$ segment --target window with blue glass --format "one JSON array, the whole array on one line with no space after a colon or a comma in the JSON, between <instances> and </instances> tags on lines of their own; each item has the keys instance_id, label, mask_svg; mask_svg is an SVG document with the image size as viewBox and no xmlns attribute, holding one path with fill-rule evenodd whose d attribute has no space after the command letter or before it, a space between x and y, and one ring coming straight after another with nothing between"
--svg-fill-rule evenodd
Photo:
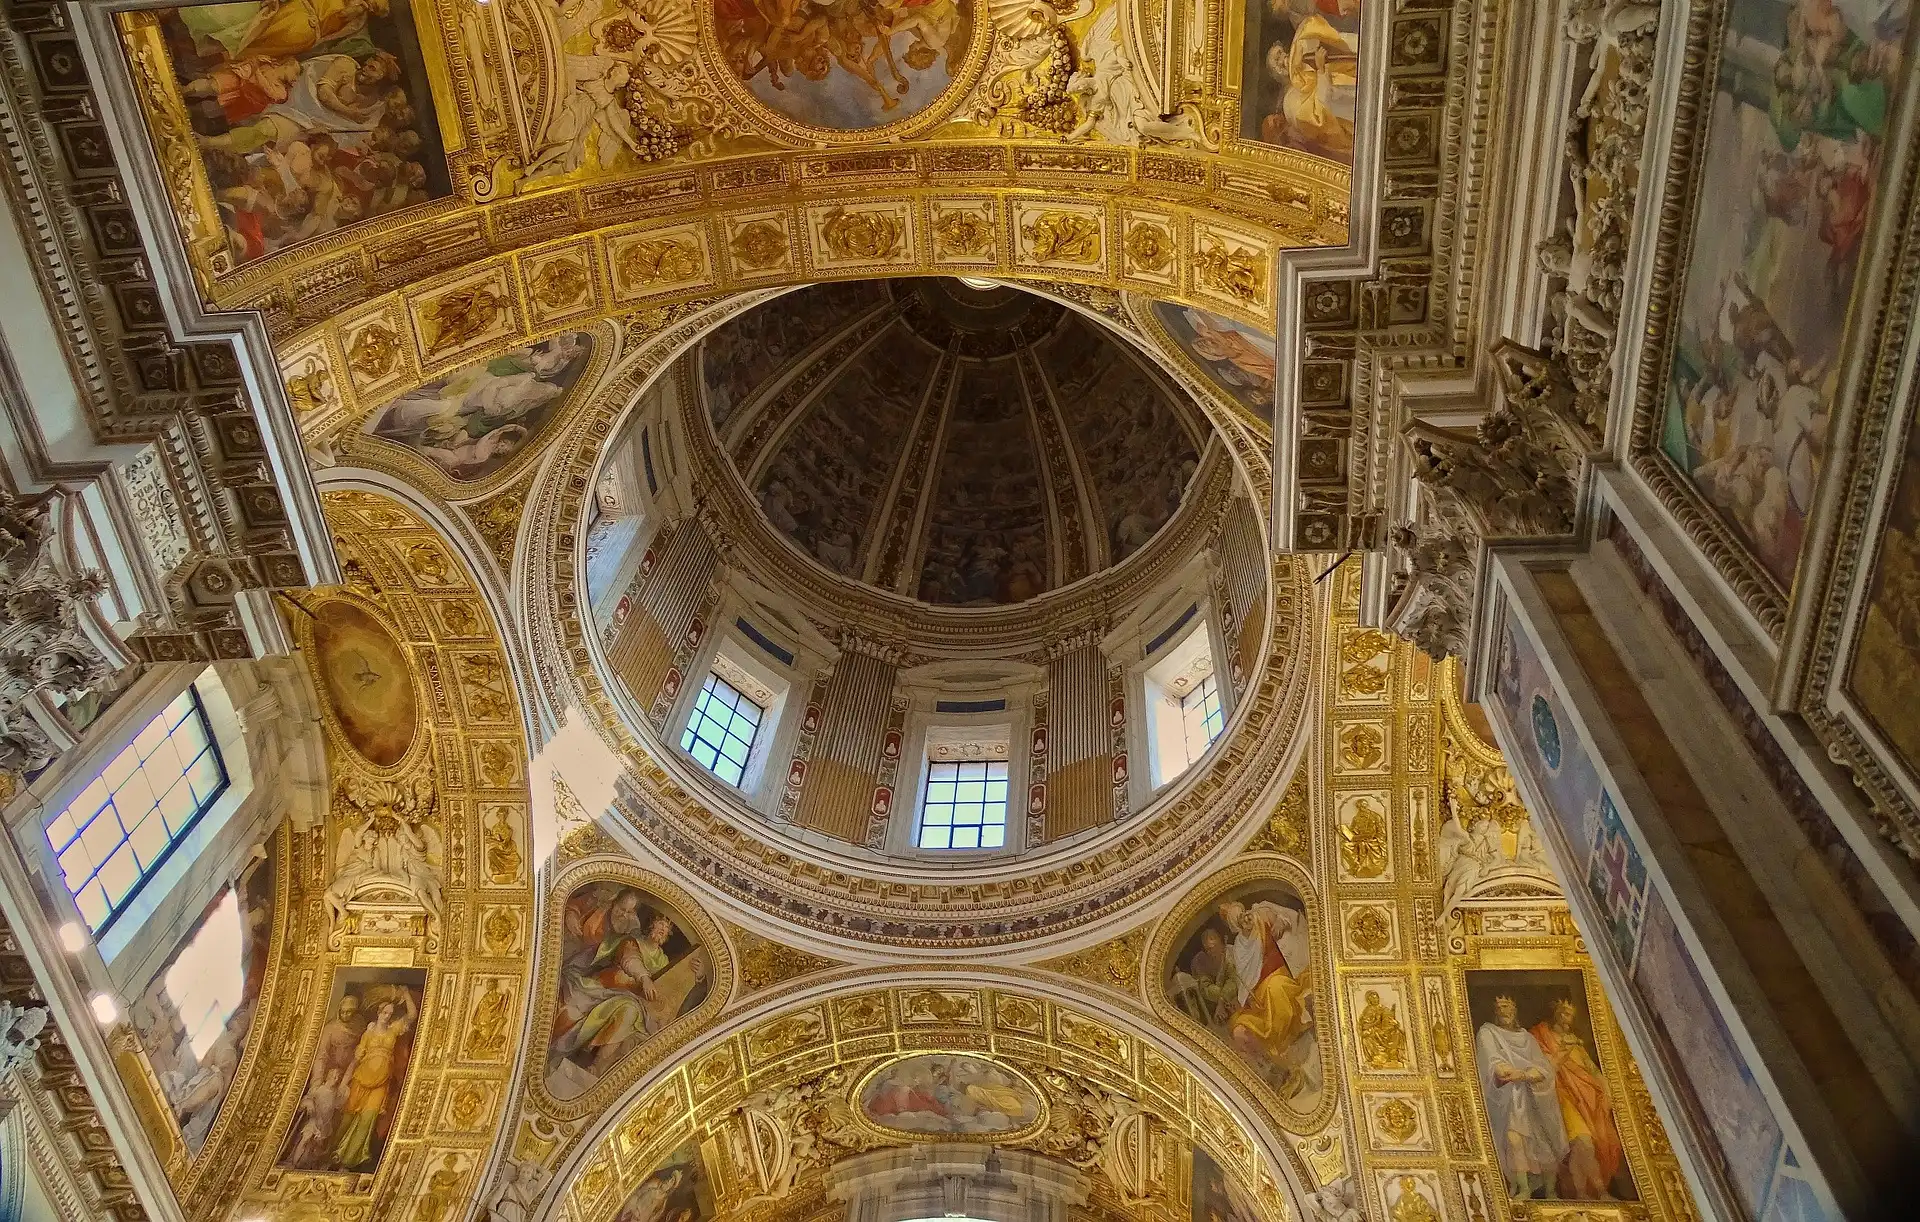
<instances>
[{"instance_id":1,"label":"window with blue glass","mask_svg":"<svg viewBox=\"0 0 1920 1222\"><path fill-rule=\"evenodd\" d=\"M198 693L190 686L145 727L46 829L47 838L59 862L67 888L95 935L104 933L127 908L142 887L228 787L229 778Z\"/></svg>"},{"instance_id":2,"label":"window with blue glass","mask_svg":"<svg viewBox=\"0 0 1920 1222\"><path fill-rule=\"evenodd\" d=\"M1002 759L930 762L926 799L923 804L918 845L924 849L997 849L1005 846L1007 813L1008 763Z\"/></svg>"},{"instance_id":3,"label":"window with blue glass","mask_svg":"<svg viewBox=\"0 0 1920 1222\"><path fill-rule=\"evenodd\" d=\"M681 739L681 748L720 779L730 785L739 786L766 710L717 674L708 674Z\"/></svg>"}]
</instances>

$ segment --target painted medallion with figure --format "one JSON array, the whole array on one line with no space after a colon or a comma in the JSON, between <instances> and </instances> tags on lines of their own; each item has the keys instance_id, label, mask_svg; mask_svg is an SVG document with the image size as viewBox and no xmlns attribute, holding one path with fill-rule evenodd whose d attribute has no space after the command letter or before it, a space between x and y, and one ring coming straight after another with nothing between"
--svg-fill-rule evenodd
<instances>
[{"instance_id":1,"label":"painted medallion with figure","mask_svg":"<svg viewBox=\"0 0 1920 1222\"><path fill-rule=\"evenodd\" d=\"M1207 905L1184 929L1164 970L1166 996L1178 1009L1229 1048L1292 1109L1310 1112L1321 1099L1322 1083L1310 925L1303 899L1284 882L1262 880L1233 888Z\"/></svg>"},{"instance_id":2,"label":"painted medallion with figure","mask_svg":"<svg viewBox=\"0 0 1920 1222\"><path fill-rule=\"evenodd\" d=\"M694 939L691 925L652 893L632 885L606 880L584 883L569 896L564 907L557 1002L548 1038L545 1082L548 1093L558 1100L576 1099L604 1079L629 1053L705 1001L711 988L709 952Z\"/></svg>"}]
</instances>

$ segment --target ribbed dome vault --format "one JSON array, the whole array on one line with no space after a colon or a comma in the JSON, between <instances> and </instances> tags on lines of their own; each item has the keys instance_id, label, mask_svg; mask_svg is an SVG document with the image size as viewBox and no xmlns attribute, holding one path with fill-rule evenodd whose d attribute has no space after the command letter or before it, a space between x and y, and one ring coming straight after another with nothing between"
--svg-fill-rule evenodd
<instances>
[{"instance_id":1,"label":"ribbed dome vault","mask_svg":"<svg viewBox=\"0 0 1920 1222\"><path fill-rule=\"evenodd\" d=\"M1198 467L1206 423L1128 344L1070 309L1011 287L972 285L950 278L824 284L784 295L725 324L705 340L699 353L702 388L716 435L771 524L821 565L845 577L935 604L978 605L1018 603L1100 571L1140 549L1173 517Z\"/></svg>"}]
</instances>

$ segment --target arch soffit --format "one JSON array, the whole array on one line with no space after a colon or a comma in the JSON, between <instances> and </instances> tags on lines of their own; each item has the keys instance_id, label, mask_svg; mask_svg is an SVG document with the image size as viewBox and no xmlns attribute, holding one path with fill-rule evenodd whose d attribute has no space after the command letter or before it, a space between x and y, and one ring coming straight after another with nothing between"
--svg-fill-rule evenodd
<instances>
[{"instance_id":1,"label":"arch soffit","mask_svg":"<svg viewBox=\"0 0 1920 1222\"><path fill-rule=\"evenodd\" d=\"M329 714L323 719L330 786L354 775L373 780L418 774L433 780L445 923L422 918L420 906L372 897L372 916L337 924L319 897L336 873L335 845L360 816L331 803L320 826L284 839L283 924L272 943L276 971L268 979L251 1044L286 1050L296 1072L261 1075L253 1061L244 1065L207 1149L226 1159L221 1132L242 1131L252 1153L210 1188L244 1214L294 1199L310 1201L323 1217L365 1222L383 1201L410 1198L427 1165L450 1154L472 1168L485 1162L493 1142L493 1121L507 1106L517 1053L510 1036L496 1053L462 1043L484 982L507 992L507 1032L521 1030L533 933L524 719L515 683L501 682L485 700L457 662L490 655L504 676L513 652L502 637L498 603L469 555L433 508L359 473L343 472L321 501L341 544L347 582L319 596L356 606L393 635L410 660L431 654L432 666L412 674L418 710L414 743L391 767L361 758ZM278 1165L307 1084L305 1071L329 1007L329 989L339 970L369 965L420 969L418 1042L387 1140L371 1174L345 1176ZM504 877L504 858L488 859L485 820L499 812L513 843L513 878ZM311 625L289 610L307 667L316 666ZM432 558L412 552L422 544L436 552ZM504 748L483 758L485 743Z\"/></svg>"},{"instance_id":2,"label":"arch soffit","mask_svg":"<svg viewBox=\"0 0 1920 1222\"><path fill-rule=\"evenodd\" d=\"M544 1206L530 1216L557 1222L606 1222L663 1155L692 1136L717 1132L756 1093L801 1084L843 1065L861 1066L911 1052L960 1052L1003 1060L1031 1076L1046 1068L1063 1070L1154 1115L1230 1169L1278 1217L1300 1217L1313 1179L1285 1138L1237 1085L1155 1026L1153 1015L1053 975L1021 969L925 966L852 969L779 990L703 1032L697 1048L685 1047L633 1082L593 1124L573 1137L541 1141L537 1135L559 1131L527 1112L516 1127L526 1138L504 1156L517 1158L543 1147L555 1170Z\"/></svg>"}]
</instances>

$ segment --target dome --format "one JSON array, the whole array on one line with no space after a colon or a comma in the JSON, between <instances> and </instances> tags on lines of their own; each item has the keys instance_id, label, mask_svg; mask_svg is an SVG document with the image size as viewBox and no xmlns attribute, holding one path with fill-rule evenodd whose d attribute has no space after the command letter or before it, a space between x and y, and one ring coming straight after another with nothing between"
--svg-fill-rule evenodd
<instances>
[{"instance_id":1,"label":"dome","mask_svg":"<svg viewBox=\"0 0 1920 1222\"><path fill-rule=\"evenodd\" d=\"M943 278L819 285L778 297L718 327L699 347L699 385L718 440L772 526L819 565L853 581L940 606L1018 604L1106 569L1140 551L1173 518L1197 473L1208 426L1202 417L1132 346L1074 310L1008 286Z\"/></svg>"}]
</instances>

